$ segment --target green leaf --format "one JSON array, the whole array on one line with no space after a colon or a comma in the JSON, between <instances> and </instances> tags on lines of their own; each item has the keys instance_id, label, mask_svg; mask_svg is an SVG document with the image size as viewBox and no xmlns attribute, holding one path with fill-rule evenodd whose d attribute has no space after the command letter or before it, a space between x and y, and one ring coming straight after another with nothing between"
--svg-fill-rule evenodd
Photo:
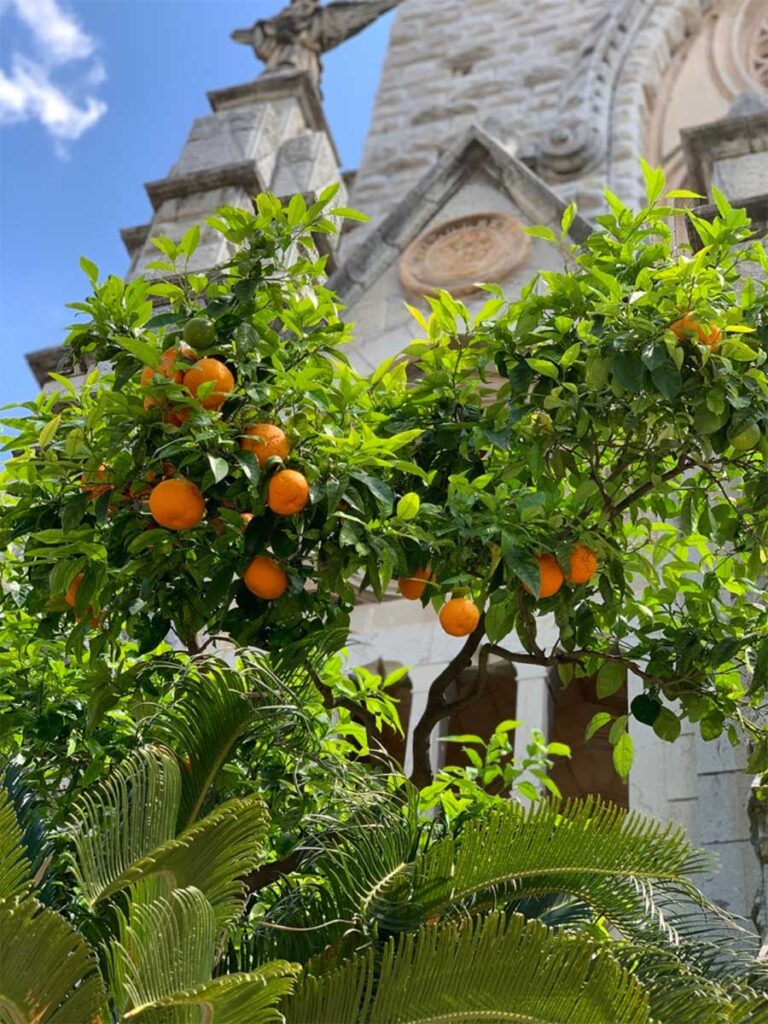
<instances>
[{"instance_id":1,"label":"green leaf","mask_svg":"<svg viewBox=\"0 0 768 1024\"><path fill-rule=\"evenodd\" d=\"M97 265L87 258L81 255L79 262L80 267L85 273L92 285L96 285L98 281L99 270Z\"/></svg>"},{"instance_id":2,"label":"green leaf","mask_svg":"<svg viewBox=\"0 0 768 1024\"><path fill-rule=\"evenodd\" d=\"M229 469L229 465L225 459L220 457L209 454L207 458L214 479L214 483L218 483L228 475Z\"/></svg>"},{"instance_id":3,"label":"green leaf","mask_svg":"<svg viewBox=\"0 0 768 1024\"><path fill-rule=\"evenodd\" d=\"M567 235L575 219L577 212L577 206L575 202L571 202L566 208L561 219L561 231L563 239Z\"/></svg>"},{"instance_id":4,"label":"green leaf","mask_svg":"<svg viewBox=\"0 0 768 1024\"><path fill-rule=\"evenodd\" d=\"M396 513L399 518L405 521L413 520L419 514L421 503L419 496L414 492L409 492L399 499L397 504Z\"/></svg>"},{"instance_id":5,"label":"green leaf","mask_svg":"<svg viewBox=\"0 0 768 1024\"><path fill-rule=\"evenodd\" d=\"M684 189L675 189L666 193L665 198L673 199L678 198L687 198L705 201L706 197L699 193Z\"/></svg>"},{"instance_id":6,"label":"green leaf","mask_svg":"<svg viewBox=\"0 0 768 1024\"><path fill-rule=\"evenodd\" d=\"M588 742L599 730L612 721L613 715L608 712L597 712L591 719L585 730L584 741Z\"/></svg>"},{"instance_id":7,"label":"green leaf","mask_svg":"<svg viewBox=\"0 0 768 1024\"><path fill-rule=\"evenodd\" d=\"M336 207L330 211L330 214L337 217L360 222L367 222L370 218L365 214L352 208L344 207Z\"/></svg>"},{"instance_id":8,"label":"green leaf","mask_svg":"<svg viewBox=\"0 0 768 1024\"><path fill-rule=\"evenodd\" d=\"M529 236L541 238L549 242L556 243L557 241L557 235L549 228L542 225L536 225L523 228L525 232Z\"/></svg>"},{"instance_id":9,"label":"green leaf","mask_svg":"<svg viewBox=\"0 0 768 1024\"><path fill-rule=\"evenodd\" d=\"M632 739L629 734L625 731L621 735L613 748L612 756L615 769L623 781L627 780L633 762L634 754L634 745Z\"/></svg>"},{"instance_id":10,"label":"green leaf","mask_svg":"<svg viewBox=\"0 0 768 1024\"><path fill-rule=\"evenodd\" d=\"M234 800L217 806L210 814L177 836L176 827L181 798L181 777L175 757L163 748L147 747L130 756L106 782L80 796L70 833L76 854L72 870L90 908L137 881L160 875L176 888L198 887L214 907L219 927L226 927L240 912L244 895L242 877L261 863L265 855L263 843L268 821L265 806L257 796Z\"/></svg>"},{"instance_id":11,"label":"green leaf","mask_svg":"<svg viewBox=\"0 0 768 1024\"><path fill-rule=\"evenodd\" d=\"M53 439L61 423L62 418L61 414L57 414L42 429L38 437L38 442L41 448L46 447Z\"/></svg>"},{"instance_id":12,"label":"green leaf","mask_svg":"<svg viewBox=\"0 0 768 1024\"><path fill-rule=\"evenodd\" d=\"M111 1019L96 957L80 934L60 915L28 898L17 904L9 902L0 905L0 1015L4 1021L21 1024L32 1021L36 1024L94 1024Z\"/></svg>"},{"instance_id":13,"label":"green leaf","mask_svg":"<svg viewBox=\"0 0 768 1024\"><path fill-rule=\"evenodd\" d=\"M662 708L655 720L652 727L658 737L668 742L673 742L679 737L681 730L681 723L677 716L668 708Z\"/></svg>"},{"instance_id":14,"label":"green leaf","mask_svg":"<svg viewBox=\"0 0 768 1024\"><path fill-rule=\"evenodd\" d=\"M431 1024L435 1022L492 1020L538 1024L616 1024L621 1021L645 1024L650 1020L646 996L638 982L609 955L583 936L549 929L518 914L491 913L486 916L438 924L386 943L380 960L368 952L320 975L307 973L296 994L281 1005L288 1024L394 1024Z\"/></svg>"},{"instance_id":15,"label":"green leaf","mask_svg":"<svg viewBox=\"0 0 768 1024\"><path fill-rule=\"evenodd\" d=\"M627 670L625 666L619 663L612 661L608 661L603 663L597 675L596 686L597 695L599 699L603 699L615 693L625 685L627 676Z\"/></svg>"},{"instance_id":16,"label":"green leaf","mask_svg":"<svg viewBox=\"0 0 768 1024\"><path fill-rule=\"evenodd\" d=\"M548 360L536 358L527 358L525 361L534 371L549 378L558 379L558 369L556 365Z\"/></svg>"},{"instance_id":17,"label":"green leaf","mask_svg":"<svg viewBox=\"0 0 768 1024\"><path fill-rule=\"evenodd\" d=\"M644 369L641 359L632 353L624 352L619 352L615 357L612 365L613 373L619 384L627 390L636 393L642 389L644 374Z\"/></svg>"},{"instance_id":18,"label":"green leaf","mask_svg":"<svg viewBox=\"0 0 768 1024\"><path fill-rule=\"evenodd\" d=\"M161 354L156 348L149 344L136 339L123 336L115 336L114 340L119 346L133 355L146 365L154 369L158 367L161 358Z\"/></svg>"},{"instance_id":19,"label":"green leaf","mask_svg":"<svg viewBox=\"0 0 768 1024\"><path fill-rule=\"evenodd\" d=\"M14 809L6 789L0 785L0 901L7 900L26 895L31 885L31 874L30 865L24 849L22 834Z\"/></svg>"},{"instance_id":20,"label":"green leaf","mask_svg":"<svg viewBox=\"0 0 768 1024\"><path fill-rule=\"evenodd\" d=\"M494 601L489 606L486 616L486 632L490 643L498 643L511 632L514 626L516 615L516 602L511 598Z\"/></svg>"},{"instance_id":21,"label":"green leaf","mask_svg":"<svg viewBox=\"0 0 768 1024\"><path fill-rule=\"evenodd\" d=\"M678 397L682 389L682 377L680 372L674 364L667 362L661 366L656 368L651 371L651 377L654 384L659 391L666 397L670 399L674 399Z\"/></svg>"},{"instance_id":22,"label":"green leaf","mask_svg":"<svg viewBox=\"0 0 768 1024\"><path fill-rule=\"evenodd\" d=\"M750 692L757 691L761 691L768 687L768 638L764 638L758 647L753 669L753 673L750 688Z\"/></svg>"}]
</instances>

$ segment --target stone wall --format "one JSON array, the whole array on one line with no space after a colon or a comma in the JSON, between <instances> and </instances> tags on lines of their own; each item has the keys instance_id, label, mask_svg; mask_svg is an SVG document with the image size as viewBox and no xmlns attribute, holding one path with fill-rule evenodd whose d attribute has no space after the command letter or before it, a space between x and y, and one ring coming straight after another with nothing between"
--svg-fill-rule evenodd
<instances>
[{"instance_id":1,"label":"stone wall","mask_svg":"<svg viewBox=\"0 0 768 1024\"><path fill-rule=\"evenodd\" d=\"M557 112L563 81L595 23L611 0L582 0L578 4L561 0L445 0L438 7L433 0L405 0L393 27L369 133L354 190L354 203L376 220L394 206L430 167L436 158L472 124L478 124L511 150Z\"/></svg>"}]
</instances>

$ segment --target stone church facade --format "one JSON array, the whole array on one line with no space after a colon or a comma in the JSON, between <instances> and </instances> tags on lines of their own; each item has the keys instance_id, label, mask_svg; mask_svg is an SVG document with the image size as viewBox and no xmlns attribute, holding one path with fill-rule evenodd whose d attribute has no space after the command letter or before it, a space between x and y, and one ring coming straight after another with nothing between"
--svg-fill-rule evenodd
<instances>
[{"instance_id":1,"label":"stone church facade","mask_svg":"<svg viewBox=\"0 0 768 1024\"><path fill-rule=\"evenodd\" d=\"M671 187L689 187L706 194L715 183L750 211L761 228L768 226L768 0L440 0L377 0L320 7L315 0L293 0L277 30L272 22L235 33L236 41L250 44L268 66L255 80L209 92L211 114L195 121L179 159L166 177L146 184L152 221L123 231L133 277L152 259L151 237L164 233L177 237L222 204L247 207L255 191L313 195L332 182L340 183L344 202L367 212L372 220L348 231L328 252L332 286L341 293L358 339L349 354L364 373L408 344L415 330L405 306L433 287L447 287L472 305L476 280L499 280L512 297L537 269L554 267L551 248L521 230L530 224L556 225L571 199L580 207L570 233L576 242L590 230L589 219L602 210L604 185L631 205L643 202L639 155L665 167ZM516 741L523 751L533 728L571 744L575 757L555 775L566 795L598 791L636 810L685 825L695 842L718 856L720 867L702 886L723 906L748 918L765 885L760 857L763 823L750 811L750 780L745 771L746 753L724 741L705 743L689 725L675 744L662 744L646 726L631 724L637 757L626 788L613 773L607 741L597 737L585 746L582 735L598 700L588 679L564 689L538 667L493 665L484 702L457 722L443 722L446 732L481 732L503 717L523 720ZM321 54L393 6L398 6L360 169L343 175L318 88ZM379 604L362 603L353 614L352 663L409 667L401 706L412 727L424 709L430 684L461 647L441 631L432 612L393 597ZM204 230L195 268L206 269L225 257L223 242ZM41 383L58 356L52 349L28 357ZM636 693L632 683L614 699L619 712ZM554 641L553 629L544 622L540 642ZM435 742L432 763L451 755Z\"/></svg>"}]
</instances>

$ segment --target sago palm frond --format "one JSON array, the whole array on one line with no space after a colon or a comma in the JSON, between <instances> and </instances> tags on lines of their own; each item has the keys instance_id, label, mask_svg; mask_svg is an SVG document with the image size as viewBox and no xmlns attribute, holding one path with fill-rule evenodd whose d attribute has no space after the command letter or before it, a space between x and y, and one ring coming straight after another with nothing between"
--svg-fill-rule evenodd
<instances>
[{"instance_id":1,"label":"sago palm frond","mask_svg":"<svg viewBox=\"0 0 768 1024\"><path fill-rule=\"evenodd\" d=\"M118 934L107 950L106 957L114 1002L121 1020L149 1023L171 1020L176 1024L196 1024L201 1020L220 1021L224 1024L268 1024L281 1020L275 1008L279 1000L292 990L296 968L283 962L267 965L260 971L211 979L218 931L214 910L203 894L195 888L168 890L164 893L151 883L146 886L140 885L131 891L126 912L118 911Z\"/></svg>"},{"instance_id":2,"label":"sago palm frond","mask_svg":"<svg viewBox=\"0 0 768 1024\"><path fill-rule=\"evenodd\" d=\"M254 716L253 708L246 698L247 684L242 678L211 659L206 666L203 677L190 681L187 692L154 721L152 736L176 749L181 756L181 800L178 824L179 830L188 827L199 817L206 796L237 741L247 729Z\"/></svg>"},{"instance_id":3,"label":"sago palm frond","mask_svg":"<svg viewBox=\"0 0 768 1024\"><path fill-rule=\"evenodd\" d=\"M14 1024L100 1024L109 1019L104 988L95 957L84 940L63 917L29 897L15 905L8 901L0 907L0 1020Z\"/></svg>"},{"instance_id":4,"label":"sago palm frond","mask_svg":"<svg viewBox=\"0 0 768 1024\"><path fill-rule=\"evenodd\" d=\"M484 919L438 924L387 943L380 961L370 952L321 977L305 976L296 994L281 1006L289 1024L477 1024L483 1021L532 1024L643 1024L650 1020L647 999L639 983L604 950L582 937L553 931L536 922L527 922L519 915L492 914Z\"/></svg>"},{"instance_id":5,"label":"sago palm frond","mask_svg":"<svg viewBox=\"0 0 768 1024\"><path fill-rule=\"evenodd\" d=\"M568 894L582 901L620 930L653 913L654 890L698 898L688 875L705 869L709 861L695 850L679 827L660 824L591 799L561 805L544 801L524 813L513 804L484 818L470 821L457 838L450 836L439 840L369 895L360 909L364 918L394 931L412 928L434 915L469 908L480 909L517 899L545 894Z\"/></svg>"},{"instance_id":6,"label":"sago palm frond","mask_svg":"<svg viewBox=\"0 0 768 1024\"><path fill-rule=\"evenodd\" d=\"M616 943L613 947L613 956L637 977L648 994L653 1019L681 1024L740 1024L747 1021L768 1022L768 996L766 992L766 979L754 979L762 990L757 990L744 980L719 976L725 964L734 960L739 964L740 958L728 949L707 944L659 946ZM753 957L752 966L757 972L761 969Z\"/></svg>"},{"instance_id":7,"label":"sago palm frond","mask_svg":"<svg viewBox=\"0 0 768 1024\"><path fill-rule=\"evenodd\" d=\"M26 894L31 884L30 865L24 849L22 833L17 820L14 808L5 787L0 787L0 901L10 899Z\"/></svg>"},{"instance_id":8,"label":"sago palm frond","mask_svg":"<svg viewBox=\"0 0 768 1024\"><path fill-rule=\"evenodd\" d=\"M418 818L415 802L406 802L416 795L406 791L404 799L383 791L375 793L376 807L363 800L363 809L346 821L336 821L330 828L316 836L303 861L301 882L286 878L279 886L281 893L242 946L248 966L276 957L307 961L330 944L340 949L346 932L352 949L359 945L363 908L416 856L423 827Z\"/></svg>"},{"instance_id":9,"label":"sago palm frond","mask_svg":"<svg viewBox=\"0 0 768 1024\"><path fill-rule=\"evenodd\" d=\"M92 794L82 797L71 832L75 853L73 871L90 907L137 881L160 873L178 889L193 886L201 890L214 908L219 927L224 927L239 913L245 894L241 878L263 862L269 818L265 803L256 795L228 801L173 839L174 834L180 796L179 772L172 754L157 748L147 748L137 753Z\"/></svg>"},{"instance_id":10,"label":"sago palm frond","mask_svg":"<svg viewBox=\"0 0 768 1024\"><path fill-rule=\"evenodd\" d=\"M131 755L102 783L91 792L83 792L73 809L73 820L70 831L76 853L74 871L83 894L90 905L121 888L130 880L124 877L131 867L174 837L181 790L181 778L176 758L170 751L157 747L147 747Z\"/></svg>"}]
</instances>

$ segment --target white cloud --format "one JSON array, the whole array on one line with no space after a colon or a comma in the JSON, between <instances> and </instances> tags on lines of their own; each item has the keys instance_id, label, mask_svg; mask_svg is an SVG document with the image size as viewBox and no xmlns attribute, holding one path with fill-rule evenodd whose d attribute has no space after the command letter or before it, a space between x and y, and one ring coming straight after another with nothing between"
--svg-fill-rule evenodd
<instances>
[{"instance_id":1,"label":"white cloud","mask_svg":"<svg viewBox=\"0 0 768 1024\"><path fill-rule=\"evenodd\" d=\"M12 0L16 15L30 30L43 52L49 55L51 62L59 64L89 57L95 49L95 42L80 26L75 18L62 10L56 0Z\"/></svg>"},{"instance_id":2,"label":"white cloud","mask_svg":"<svg viewBox=\"0 0 768 1024\"><path fill-rule=\"evenodd\" d=\"M103 116L107 108L106 103L89 93L105 80L106 74L102 61L94 56L97 42L82 29L76 19L61 8L56 0L0 0L0 17L13 13L30 31L34 54L28 55L17 51L12 54L10 71L0 70L0 123L7 124L33 120L39 122L57 142L57 153L67 155L62 143L71 142L79 138ZM69 67L72 63L88 60L88 66Z\"/></svg>"}]
</instances>

